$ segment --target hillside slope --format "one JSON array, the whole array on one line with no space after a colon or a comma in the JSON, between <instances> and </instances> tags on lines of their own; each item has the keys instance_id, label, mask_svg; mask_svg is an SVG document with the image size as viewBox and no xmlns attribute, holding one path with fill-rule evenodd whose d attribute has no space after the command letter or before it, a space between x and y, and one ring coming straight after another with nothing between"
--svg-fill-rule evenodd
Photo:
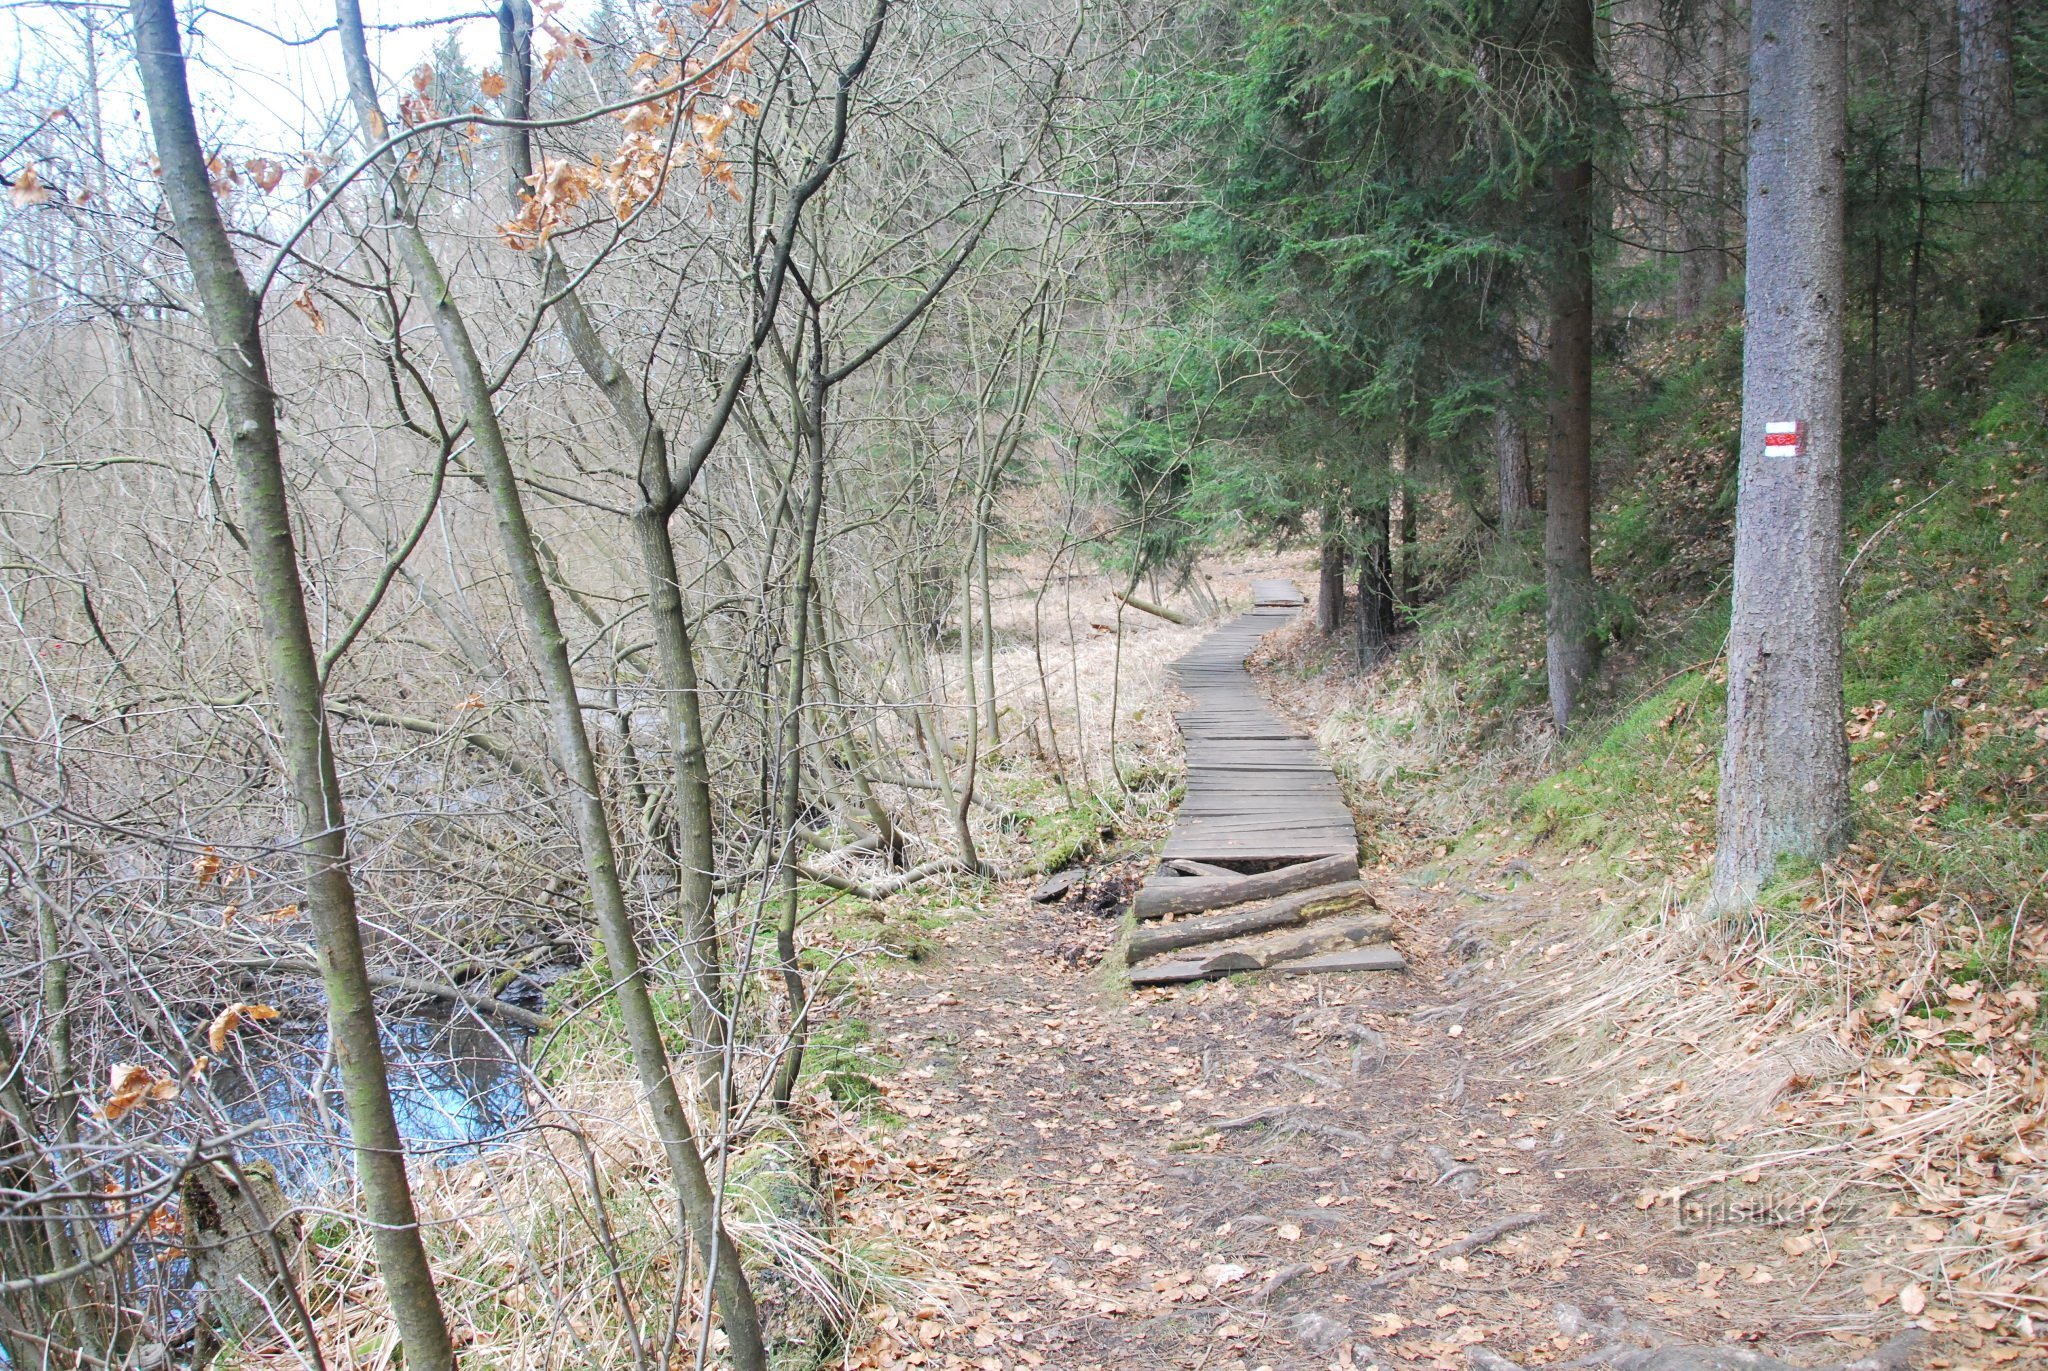
<instances>
[{"instance_id":1,"label":"hillside slope","mask_svg":"<svg viewBox=\"0 0 2048 1371\"><path fill-rule=\"evenodd\" d=\"M1604 376L1603 503L1595 530L1612 638L1593 706L1570 737L1555 737L1542 716L1542 601L1528 549L1500 548L1451 574L1393 665L1362 681L1308 628L1277 648L1268 670L1304 714L1318 718L1386 868L1426 866L1425 883L1467 896L1486 939L1494 1006L1533 1044L1584 1074L1588 1107L1669 1151L1673 1185L1762 1168L1801 1213L1784 1249L1819 1281L1853 1268L1872 1307L1892 1301L1933 1329L1965 1336L2048 1327L2048 1141L2041 1061L2048 968L2048 640L2041 550L2048 526L2048 353L2011 337L1958 352L1918 405L1851 446L1847 662L1857 836L1824 870L1785 869L1743 926L1710 925L1689 912L1713 853L1740 332L1725 322L1655 339Z\"/></svg>"}]
</instances>

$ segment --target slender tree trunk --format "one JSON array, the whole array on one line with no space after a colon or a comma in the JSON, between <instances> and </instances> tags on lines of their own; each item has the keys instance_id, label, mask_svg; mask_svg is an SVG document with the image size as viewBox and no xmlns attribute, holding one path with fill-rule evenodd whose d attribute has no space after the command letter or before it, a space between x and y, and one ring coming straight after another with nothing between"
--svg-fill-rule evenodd
<instances>
[{"instance_id":1,"label":"slender tree trunk","mask_svg":"<svg viewBox=\"0 0 2048 1371\"><path fill-rule=\"evenodd\" d=\"M1930 73L1923 69L1916 106L1913 130L1914 150L1912 169L1914 192L1914 213L1913 236L1908 255L1907 306L1903 363L1903 396L1910 405L1919 389L1919 324L1929 202L1926 177L1926 146L1932 94Z\"/></svg>"},{"instance_id":2,"label":"slender tree trunk","mask_svg":"<svg viewBox=\"0 0 2048 1371\"><path fill-rule=\"evenodd\" d=\"M1723 912L1741 907L1769 879L1779 858L1825 859L1842 841L1850 819L1841 671L1841 493L1846 27L1842 0L1755 0L1753 11L1744 395L1728 674L1728 729L1721 760L1718 845L1710 901ZM1795 447L1766 442L1767 425L1804 424Z\"/></svg>"},{"instance_id":3,"label":"slender tree trunk","mask_svg":"<svg viewBox=\"0 0 2048 1371\"><path fill-rule=\"evenodd\" d=\"M1370 669L1385 659L1389 652L1395 623L1396 596L1393 574L1389 504L1383 502L1364 511L1360 517L1365 533L1365 548L1360 554L1356 619L1356 658L1360 669Z\"/></svg>"},{"instance_id":4,"label":"slender tree trunk","mask_svg":"<svg viewBox=\"0 0 2048 1371\"><path fill-rule=\"evenodd\" d=\"M632 465L642 500L630 519L645 581L670 754L678 903L684 933L683 963L690 1008L696 1087L709 1115L722 1111L722 1075L729 1020L716 911L714 816L695 655L670 523L674 503L668 438L638 382L605 343L559 255L548 245L538 251L545 290L556 302L553 312L579 366L604 397L633 447ZM507 84L502 107L510 119L527 119L530 105L531 12L526 0L507 0L499 9L501 65ZM524 129L510 128L502 136L514 204L532 171L531 147Z\"/></svg>"},{"instance_id":5,"label":"slender tree trunk","mask_svg":"<svg viewBox=\"0 0 2048 1371\"><path fill-rule=\"evenodd\" d=\"M1501 323L1502 333L1496 348L1496 373L1501 394L1493 415L1493 441L1497 478L1497 517L1500 536L1512 539L1527 523L1533 508L1532 478L1527 433L1515 405L1523 384L1523 363L1515 319L1506 316Z\"/></svg>"},{"instance_id":6,"label":"slender tree trunk","mask_svg":"<svg viewBox=\"0 0 2048 1371\"><path fill-rule=\"evenodd\" d=\"M788 1109L800 1076L809 1019L809 996L799 962L796 938L799 914L796 826L801 795L801 760L803 689L808 673L809 627L816 549L825 491L825 411L828 394L822 329L815 302L811 302L811 358L797 438L805 455L807 478L797 549L787 688L780 731L777 818L783 848L777 870L777 892L780 905L776 936L779 967L789 1002L789 1040L775 1077L771 1101L778 1110ZM971 642L974 608L971 595L964 595L960 619L964 646ZM968 662L967 682L972 690L972 661ZM975 765L971 748L968 766Z\"/></svg>"},{"instance_id":7,"label":"slender tree trunk","mask_svg":"<svg viewBox=\"0 0 2048 1371\"><path fill-rule=\"evenodd\" d=\"M2011 0L1957 0L1960 47L1959 98L1961 117L1961 172L1964 185L1976 186L2000 171L2015 128L2015 98L2012 68L2013 17Z\"/></svg>"},{"instance_id":8,"label":"slender tree trunk","mask_svg":"<svg viewBox=\"0 0 2048 1371\"><path fill-rule=\"evenodd\" d=\"M1319 632L1326 637L1335 635L1342 625L1346 592L1346 551L1340 525L1341 515L1333 505L1325 508L1322 519L1316 621Z\"/></svg>"},{"instance_id":9,"label":"slender tree trunk","mask_svg":"<svg viewBox=\"0 0 2048 1371\"><path fill-rule=\"evenodd\" d=\"M1417 573L1418 521L1417 488L1405 478L1398 492L1400 507L1397 526L1399 541L1394 597L1395 606L1408 606L1414 603L1419 578ZM1405 462L1401 473L1406 476L1409 467ZM1393 621L1398 624L1398 613Z\"/></svg>"},{"instance_id":10,"label":"slender tree trunk","mask_svg":"<svg viewBox=\"0 0 2048 1371\"><path fill-rule=\"evenodd\" d=\"M676 1083L641 959L637 930L625 900L596 758L586 727L567 643L538 553L492 390L472 337L410 204L402 172L387 155L376 170L385 187L392 233L463 398L473 442L496 513L501 545L517 593L541 679L598 925L613 980L613 992L640 1085L670 1164L679 1207L708 1266L736 1366L743 1371L767 1371L758 1313L732 1238L721 1223L716 1198ZM357 0L336 0L344 61L365 144L375 147L387 125L378 103Z\"/></svg>"},{"instance_id":11,"label":"slender tree trunk","mask_svg":"<svg viewBox=\"0 0 2048 1371\"><path fill-rule=\"evenodd\" d=\"M297 564L274 403L260 329L259 303L243 277L212 191L187 87L178 23L171 0L132 0L138 59L167 201L194 277L229 420L227 427L262 624L268 679L301 835L308 905L327 1002L330 1038L342 1080L354 1158L382 1280L410 1369L447 1371L456 1361L421 1235L395 1119L357 915L344 811Z\"/></svg>"},{"instance_id":12,"label":"slender tree trunk","mask_svg":"<svg viewBox=\"0 0 2048 1371\"><path fill-rule=\"evenodd\" d=\"M1568 724L1584 684L1598 665L1598 644L1594 633L1596 598L1591 561L1591 371L1593 288L1591 249L1593 168L1583 159L1561 165L1553 172L1551 195L1554 228L1560 247L1553 273L1549 358L1551 387L1549 444L1545 480L1545 561L1548 604L1547 666L1553 719L1560 729ZM1572 76L1580 118L1586 117L1598 71L1591 0L1562 0L1553 37L1558 57Z\"/></svg>"}]
</instances>

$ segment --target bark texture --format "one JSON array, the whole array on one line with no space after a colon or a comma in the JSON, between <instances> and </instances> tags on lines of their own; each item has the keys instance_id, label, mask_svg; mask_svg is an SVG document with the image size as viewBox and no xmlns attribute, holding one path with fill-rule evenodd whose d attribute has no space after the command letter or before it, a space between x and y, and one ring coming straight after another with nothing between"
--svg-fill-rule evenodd
<instances>
[{"instance_id":1,"label":"bark texture","mask_svg":"<svg viewBox=\"0 0 2048 1371\"><path fill-rule=\"evenodd\" d=\"M1957 9L1960 49L1959 100L1961 123L1961 174L1964 185L1976 185L1997 174L2014 130L2015 104L2011 54L2013 31L2011 0L1958 0Z\"/></svg>"},{"instance_id":2,"label":"bark texture","mask_svg":"<svg viewBox=\"0 0 2048 1371\"><path fill-rule=\"evenodd\" d=\"M1729 646L1728 731L1722 755L1718 845L1711 899L1722 911L1740 906L1767 880L1780 856L1822 859L1836 849L1846 830L1849 810L1841 673L1841 458L1846 30L1841 0L1758 0L1753 8L1744 399ZM1802 421L1806 429L1796 457L1765 453L1766 423Z\"/></svg>"},{"instance_id":3,"label":"bark texture","mask_svg":"<svg viewBox=\"0 0 2048 1371\"><path fill-rule=\"evenodd\" d=\"M1320 548L1316 613L1317 628L1324 637L1333 636L1342 625L1346 592L1345 572L1347 559L1344 543L1338 528L1339 515L1326 511L1323 521L1324 534Z\"/></svg>"},{"instance_id":4,"label":"bark texture","mask_svg":"<svg viewBox=\"0 0 2048 1371\"><path fill-rule=\"evenodd\" d=\"M1596 596L1591 563L1591 376L1593 285L1591 248L1593 167L1581 157L1556 167L1551 184L1551 208L1558 245L1551 295L1549 440L1545 476L1545 562L1547 601L1547 668L1552 717L1559 728L1567 726L1584 684L1598 665L1598 643L1594 633ZM1598 71L1591 0L1564 0L1551 33L1558 60L1570 74L1583 118Z\"/></svg>"},{"instance_id":5,"label":"bark texture","mask_svg":"<svg viewBox=\"0 0 2048 1371\"><path fill-rule=\"evenodd\" d=\"M1365 510L1360 517L1365 546L1359 557L1356 620L1356 653L1358 665L1366 670L1382 662L1390 652L1396 617L1396 597L1392 556L1390 507L1384 503Z\"/></svg>"},{"instance_id":6,"label":"bark texture","mask_svg":"<svg viewBox=\"0 0 2048 1371\"><path fill-rule=\"evenodd\" d=\"M1503 535L1511 535L1527 523L1532 510L1531 471L1526 431L1510 407L1503 405L1494 415L1494 444L1498 476L1498 518Z\"/></svg>"},{"instance_id":7,"label":"bark texture","mask_svg":"<svg viewBox=\"0 0 2048 1371\"><path fill-rule=\"evenodd\" d=\"M191 106L177 20L170 0L134 0L132 11L139 64L167 202L194 276L220 382L262 628L269 688L299 822L308 911L313 925L335 1059L341 1076L355 1166L382 1280L409 1366L419 1371L448 1371L456 1362L421 1236L394 1114L358 921L342 798L326 723L319 660L312 645L290 518L272 390L261 336L258 301L246 283L217 207Z\"/></svg>"}]
</instances>

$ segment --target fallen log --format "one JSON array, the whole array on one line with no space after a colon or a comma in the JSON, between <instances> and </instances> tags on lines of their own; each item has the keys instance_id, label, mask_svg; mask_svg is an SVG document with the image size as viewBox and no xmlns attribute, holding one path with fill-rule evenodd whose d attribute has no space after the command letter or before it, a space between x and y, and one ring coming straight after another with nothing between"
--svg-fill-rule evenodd
<instances>
[{"instance_id":1,"label":"fallen log","mask_svg":"<svg viewBox=\"0 0 2048 1371\"><path fill-rule=\"evenodd\" d=\"M1129 977L1133 986L1171 984L1242 971L1263 970L1304 959L1386 940L1391 934L1391 921L1381 914L1327 920L1274 934L1206 947L1177 958L1133 967Z\"/></svg>"},{"instance_id":2,"label":"fallen log","mask_svg":"<svg viewBox=\"0 0 2048 1371\"><path fill-rule=\"evenodd\" d=\"M1170 915L1197 913L1271 898L1313 888L1356 879L1359 873L1355 854L1342 853L1235 879L1174 877L1150 880L1138 893L1132 904L1133 916L1142 922Z\"/></svg>"},{"instance_id":3,"label":"fallen log","mask_svg":"<svg viewBox=\"0 0 2048 1371\"><path fill-rule=\"evenodd\" d=\"M1194 623L1192 619L1183 614L1140 598L1134 595L1121 592L1113 592L1116 598L1132 608L1182 626L1188 626Z\"/></svg>"},{"instance_id":4,"label":"fallen log","mask_svg":"<svg viewBox=\"0 0 2048 1371\"><path fill-rule=\"evenodd\" d=\"M1375 900L1361 883L1352 881L1315 888L1254 905L1133 930L1126 947L1126 963L1133 964L1161 953L1310 923L1316 920L1377 908Z\"/></svg>"}]
</instances>

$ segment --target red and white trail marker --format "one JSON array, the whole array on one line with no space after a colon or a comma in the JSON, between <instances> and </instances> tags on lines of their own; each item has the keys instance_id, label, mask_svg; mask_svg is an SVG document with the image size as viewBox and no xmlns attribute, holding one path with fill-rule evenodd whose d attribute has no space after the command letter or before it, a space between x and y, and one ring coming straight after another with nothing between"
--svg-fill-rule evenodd
<instances>
[{"instance_id":1,"label":"red and white trail marker","mask_svg":"<svg viewBox=\"0 0 2048 1371\"><path fill-rule=\"evenodd\" d=\"M1764 436L1764 455L1793 458L1800 456L1804 445L1805 421L1773 421L1765 423Z\"/></svg>"}]
</instances>

